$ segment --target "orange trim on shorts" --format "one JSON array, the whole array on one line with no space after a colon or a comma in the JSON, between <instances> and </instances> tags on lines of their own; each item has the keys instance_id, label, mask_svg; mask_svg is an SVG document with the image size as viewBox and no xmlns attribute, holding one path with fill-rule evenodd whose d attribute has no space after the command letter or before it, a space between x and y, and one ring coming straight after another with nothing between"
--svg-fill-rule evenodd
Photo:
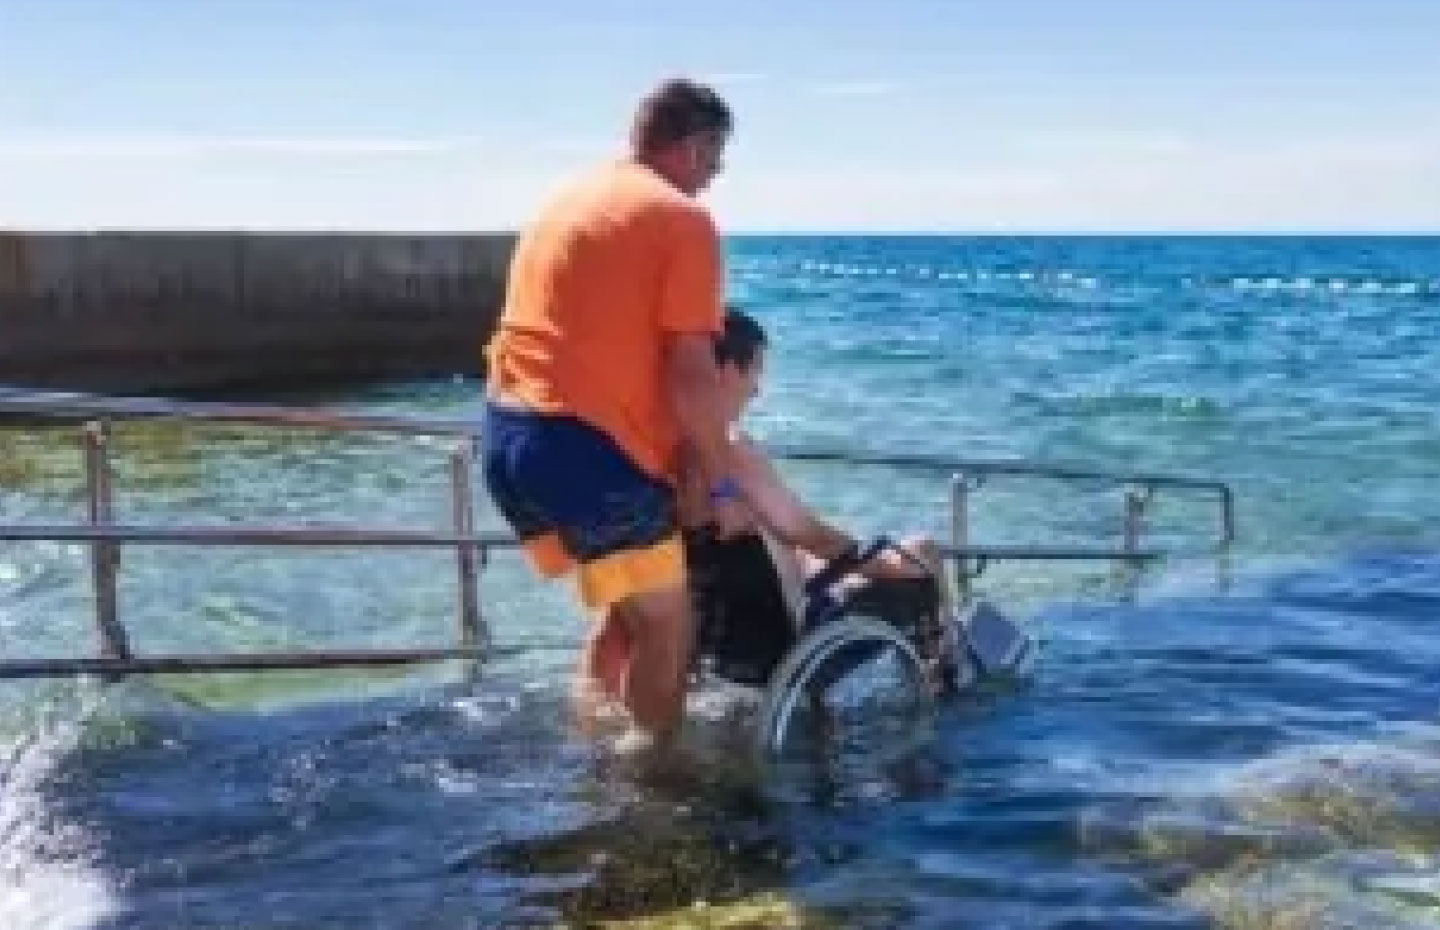
<instances>
[{"instance_id":1,"label":"orange trim on shorts","mask_svg":"<svg viewBox=\"0 0 1440 930\"><path fill-rule=\"evenodd\" d=\"M578 565L577 584L582 602L592 611L602 611L631 596L658 590L683 586L685 582L685 565L683 548L678 532L649 547L624 550Z\"/></svg>"},{"instance_id":2,"label":"orange trim on shorts","mask_svg":"<svg viewBox=\"0 0 1440 930\"><path fill-rule=\"evenodd\" d=\"M524 541L524 547L532 564L538 573L548 579L558 578L569 572L575 565L574 560L566 550L557 533L550 532Z\"/></svg>"}]
</instances>

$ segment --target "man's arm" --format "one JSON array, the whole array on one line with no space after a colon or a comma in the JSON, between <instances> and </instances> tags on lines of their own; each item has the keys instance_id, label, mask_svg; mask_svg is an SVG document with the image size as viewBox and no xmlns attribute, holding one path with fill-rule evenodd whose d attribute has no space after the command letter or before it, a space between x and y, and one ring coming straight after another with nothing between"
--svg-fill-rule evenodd
<instances>
[{"instance_id":1,"label":"man's arm","mask_svg":"<svg viewBox=\"0 0 1440 930\"><path fill-rule=\"evenodd\" d=\"M738 496L717 493L725 482L734 481L737 468L735 448L729 437L725 406L720 384L720 372L714 360L713 335L709 333L673 333L667 337L666 376L685 452L690 457L687 466L698 470L698 479L704 488L709 519L719 530L722 536L728 536L745 528L750 522Z\"/></svg>"},{"instance_id":2,"label":"man's arm","mask_svg":"<svg viewBox=\"0 0 1440 930\"><path fill-rule=\"evenodd\" d=\"M719 367L714 360L714 336L723 324L723 258L718 233L709 214L697 205L689 204L665 212L660 233L666 254L659 295L659 321L664 341L666 389L687 451L708 493L722 482L733 478L734 465ZM712 520L726 533L739 529L745 522L736 499L708 500Z\"/></svg>"}]
</instances>

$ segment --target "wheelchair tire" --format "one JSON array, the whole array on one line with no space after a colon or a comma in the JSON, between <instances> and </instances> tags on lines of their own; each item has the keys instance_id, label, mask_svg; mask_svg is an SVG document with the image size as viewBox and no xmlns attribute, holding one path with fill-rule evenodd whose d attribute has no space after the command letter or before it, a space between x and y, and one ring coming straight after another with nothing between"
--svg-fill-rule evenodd
<instances>
[{"instance_id":1,"label":"wheelchair tire","mask_svg":"<svg viewBox=\"0 0 1440 930\"><path fill-rule=\"evenodd\" d=\"M782 763L794 756L803 738L797 735L807 712L815 713L813 702L825 700L821 691L883 655L893 667L899 687L891 689L898 702L879 702L868 708L849 709L851 716L868 717L876 726L900 724L893 713L897 704L907 707L913 723L928 723L935 705L921 659L908 639L891 625L867 619L843 618L823 624L805 635L791 649L769 680L756 719L755 738L758 761L763 765ZM882 757L894 757L914 745L916 733L912 732L865 753L869 761L882 761Z\"/></svg>"}]
</instances>

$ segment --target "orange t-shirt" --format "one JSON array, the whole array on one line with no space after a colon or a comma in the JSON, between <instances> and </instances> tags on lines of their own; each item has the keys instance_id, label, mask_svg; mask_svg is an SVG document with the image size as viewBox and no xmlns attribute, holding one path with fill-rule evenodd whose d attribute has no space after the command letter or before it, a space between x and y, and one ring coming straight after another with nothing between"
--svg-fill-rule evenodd
<instances>
[{"instance_id":1,"label":"orange t-shirt","mask_svg":"<svg viewBox=\"0 0 1440 930\"><path fill-rule=\"evenodd\" d=\"M506 301L496 333L487 349L490 391L543 412L574 415L606 433L641 467L655 475L670 477L680 433L664 381L664 345L666 333L718 331L723 323L722 259L719 237L707 210L645 166L624 161L608 166L560 195L519 238L510 266Z\"/></svg>"}]
</instances>

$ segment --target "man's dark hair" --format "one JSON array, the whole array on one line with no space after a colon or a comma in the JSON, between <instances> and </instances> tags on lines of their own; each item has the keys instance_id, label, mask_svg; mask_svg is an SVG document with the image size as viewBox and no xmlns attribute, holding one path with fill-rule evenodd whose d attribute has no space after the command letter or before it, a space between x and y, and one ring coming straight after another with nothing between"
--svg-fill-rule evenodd
<instances>
[{"instance_id":1,"label":"man's dark hair","mask_svg":"<svg viewBox=\"0 0 1440 930\"><path fill-rule=\"evenodd\" d=\"M714 352L717 365L733 364L744 371L754 363L759 352L767 343L765 332L759 322L744 312L733 307L727 308L722 331L715 339Z\"/></svg>"},{"instance_id":2,"label":"man's dark hair","mask_svg":"<svg viewBox=\"0 0 1440 930\"><path fill-rule=\"evenodd\" d=\"M733 126L730 108L712 88L687 79L674 78L662 82L640 102L631 131L631 143L636 155L645 156L697 133L714 132L729 135Z\"/></svg>"}]
</instances>

